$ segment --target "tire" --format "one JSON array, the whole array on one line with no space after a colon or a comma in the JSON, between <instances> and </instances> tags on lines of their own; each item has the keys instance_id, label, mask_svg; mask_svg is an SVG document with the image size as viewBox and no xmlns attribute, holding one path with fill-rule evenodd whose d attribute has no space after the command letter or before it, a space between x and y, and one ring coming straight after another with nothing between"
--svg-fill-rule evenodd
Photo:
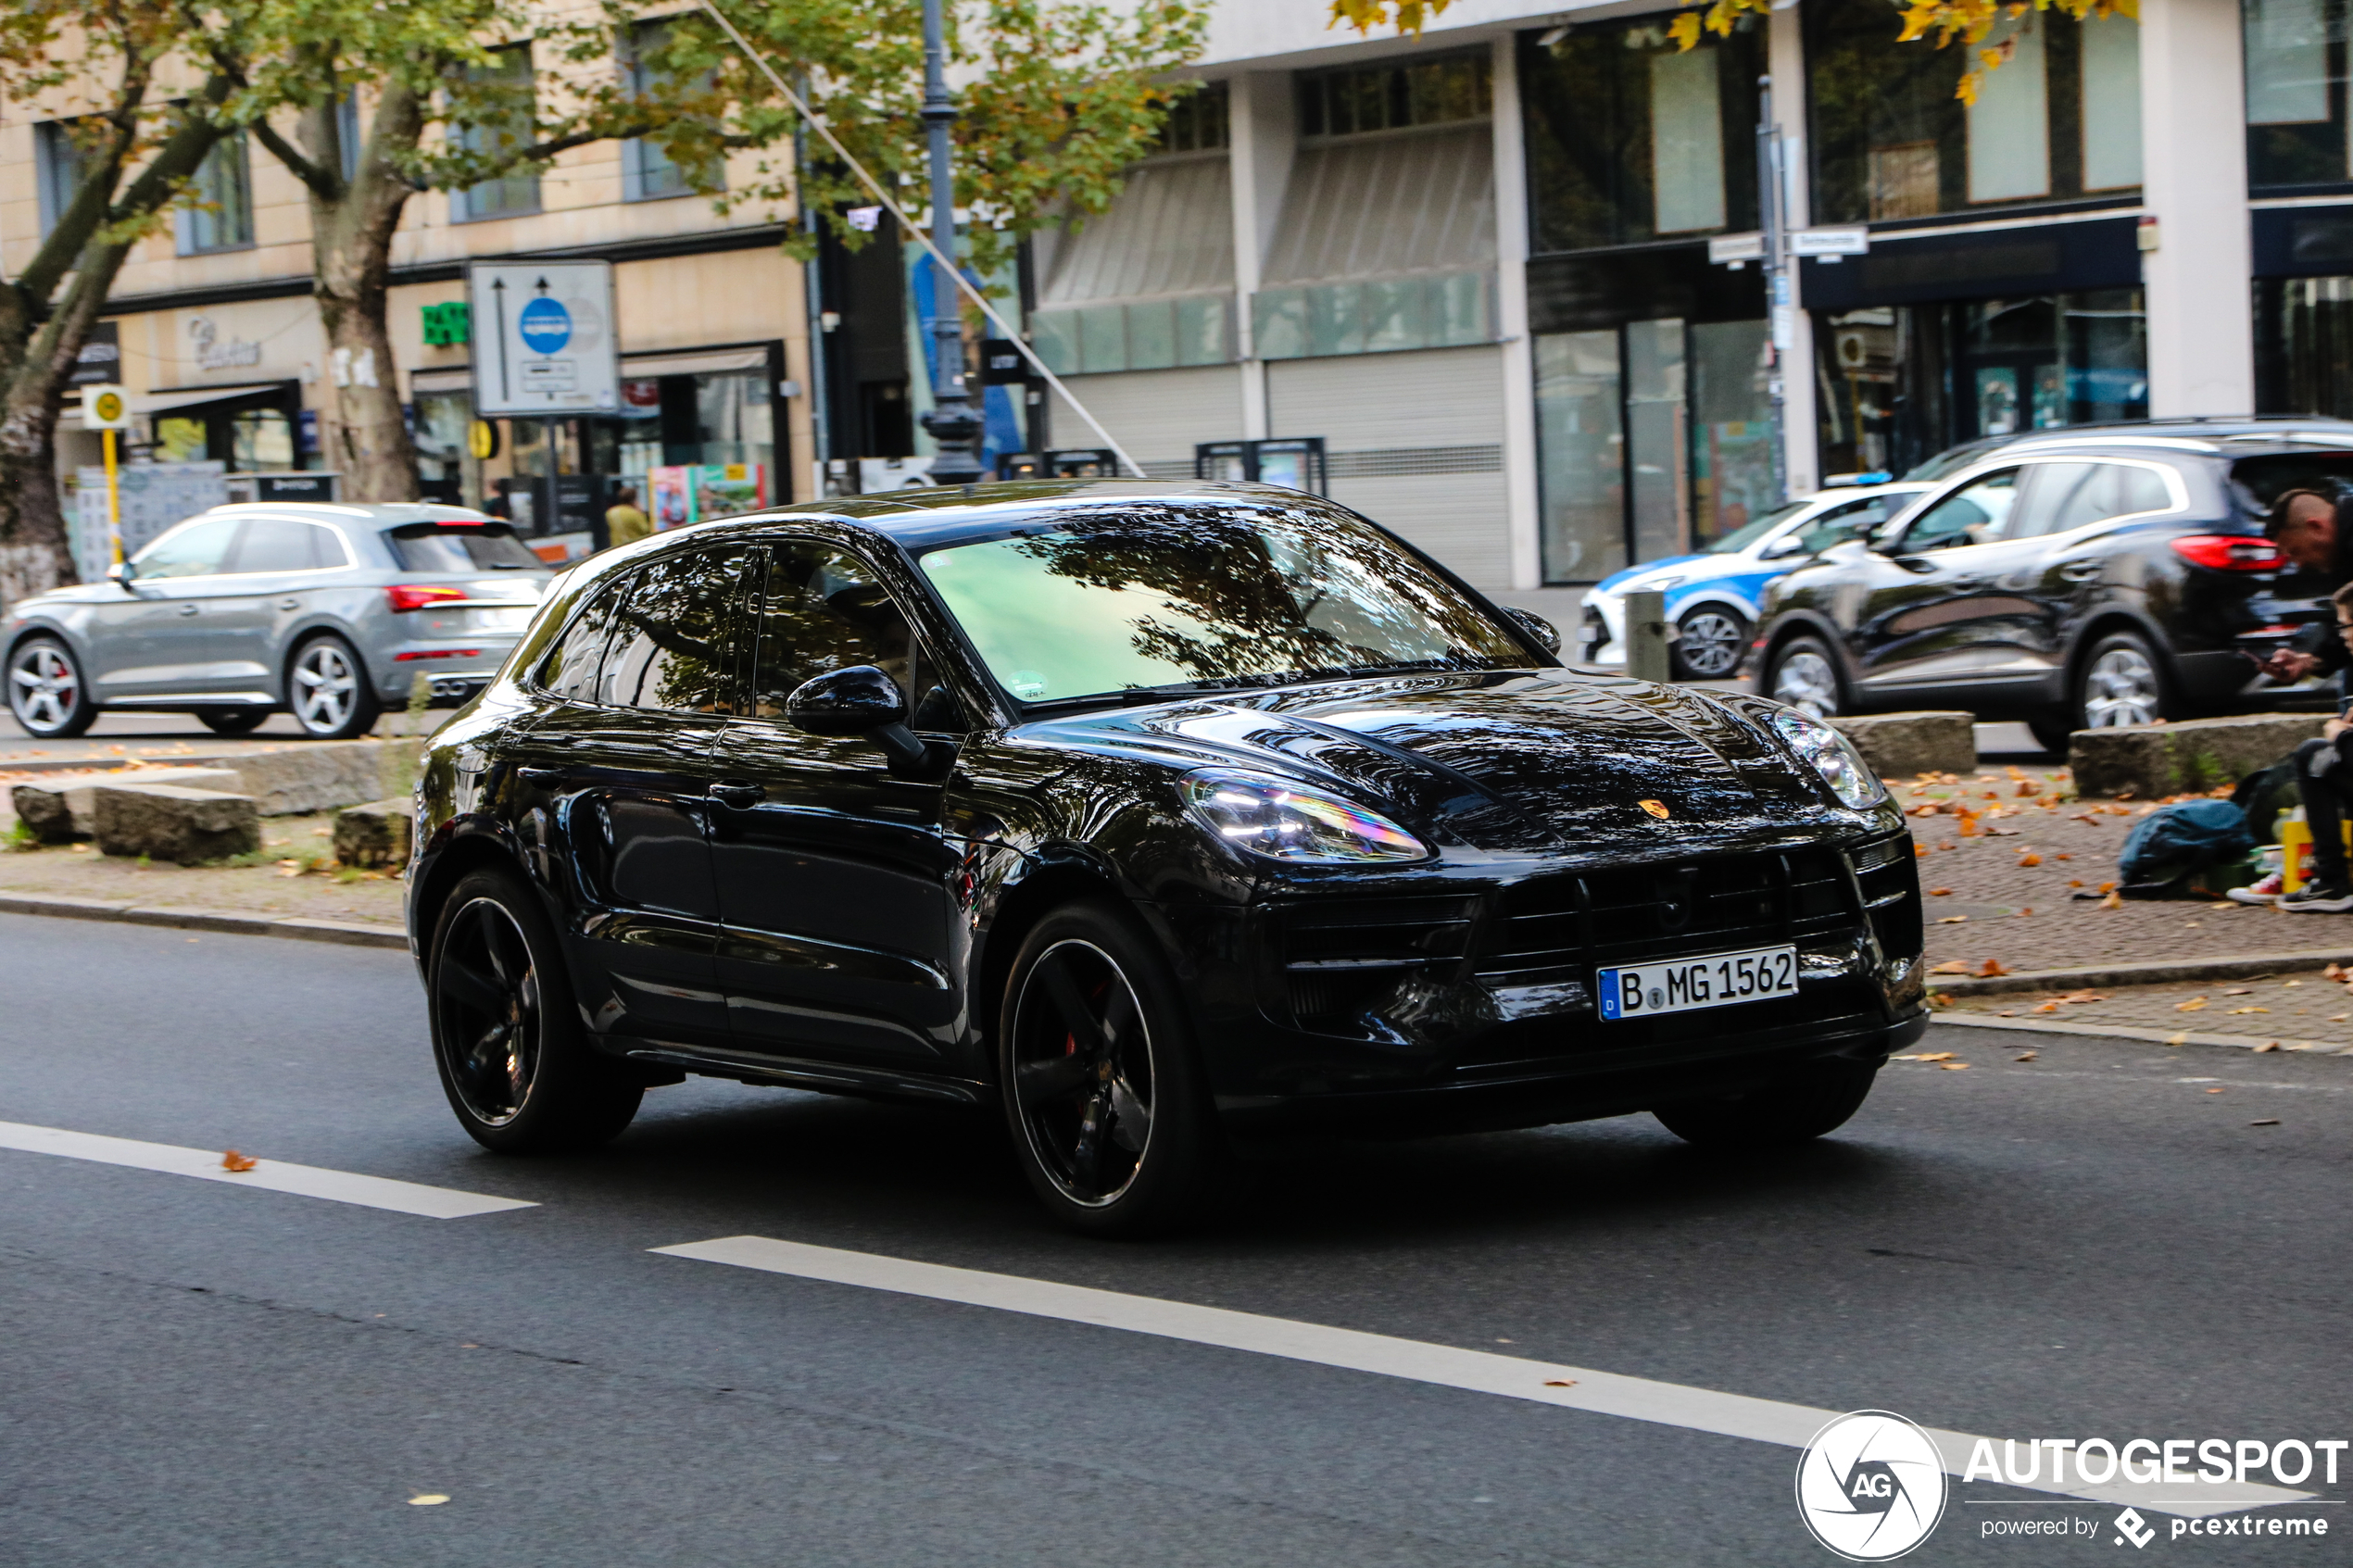
<instances>
[{"instance_id":1,"label":"tire","mask_svg":"<svg viewBox=\"0 0 2353 1568\"><path fill-rule=\"evenodd\" d=\"M2045 750L2064 759L2069 752L2073 726L2064 714L2028 718L2026 723L2035 741Z\"/></svg>"},{"instance_id":2,"label":"tire","mask_svg":"<svg viewBox=\"0 0 2353 1568\"><path fill-rule=\"evenodd\" d=\"M1790 638L1773 650L1762 684L1764 695L1820 718L1833 717L1846 711L1846 699L1836 657L1828 645L1809 633Z\"/></svg>"},{"instance_id":3,"label":"tire","mask_svg":"<svg viewBox=\"0 0 2353 1568\"><path fill-rule=\"evenodd\" d=\"M286 703L308 738L325 740L351 739L370 733L383 710L364 665L351 645L339 635L328 633L307 638L296 649L288 668Z\"/></svg>"},{"instance_id":4,"label":"tire","mask_svg":"<svg viewBox=\"0 0 2353 1568\"><path fill-rule=\"evenodd\" d=\"M98 712L72 649L56 636L39 635L25 640L8 654L6 675L8 705L17 723L36 739L62 739L82 735L94 723Z\"/></svg>"},{"instance_id":5,"label":"tire","mask_svg":"<svg viewBox=\"0 0 2353 1568\"><path fill-rule=\"evenodd\" d=\"M592 1149L621 1133L634 1117L644 1089L620 1064L601 1057L587 1044L553 927L527 887L510 872L484 868L461 878L443 907L432 939L427 968L429 1014L435 1062L446 1095L466 1133L488 1149L507 1154L543 1154Z\"/></svg>"},{"instance_id":6,"label":"tire","mask_svg":"<svg viewBox=\"0 0 2353 1568\"><path fill-rule=\"evenodd\" d=\"M1759 1149L1802 1143L1826 1135L1846 1123L1867 1099L1880 1063L1831 1059L1807 1064L1746 1095L1725 1098L1689 1101L1654 1109L1653 1116L1680 1138L1705 1148Z\"/></svg>"},{"instance_id":7,"label":"tire","mask_svg":"<svg viewBox=\"0 0 2353 1568\"><path fill-rule=\"evenodd\" d=\"M1196 1218L1213 1185L1221 1146L1211 1101L1190 1043L1175 981L1155 945L1126 913L1107 901L1089 900L1057 909L1028 934L1015 959L1000 1011L997 1057L1016 1157L1035 1194L1070 1228L1101 1237L1139 1236L1174 1229Z\"/></svg>"},{"instance_id":8,"label":"tire","mask_svg":"<svg viewBox=\"0 0 2353 1568\"><path fill-rule=\"evenodd\" d=\"M1715 680L1730 678L1738 668L1749 636L1749 622L1735 611L1718 605L1705 605L1686 612L1677 622L1678 637L1670 646L1673 673L1678 680Z\"/></svg>"},{"instance_id":9,"label":"tire","mask_svg":"<svg viewBox=\"0 0 2353 1568\"><path fill-rule=\"evenodd\" d=\"M2081 658L2070 686L2070 711L2077 728L2103 728L2178 717L2163 661L2142 634L2133 632L2119 632L2101 638Z\"/></svg>"},{"instance_id":10,"label":"tire","mask_svg":"<svg viewBox=\"0 0 2353 1568\"><path fill-rule=\"evenodd\" d=\"M270 709L258 708L217 708L197 710L195 716L211 732L226 736L243 735L258 729L270 716Z\"/></svg>"}]
</instances>

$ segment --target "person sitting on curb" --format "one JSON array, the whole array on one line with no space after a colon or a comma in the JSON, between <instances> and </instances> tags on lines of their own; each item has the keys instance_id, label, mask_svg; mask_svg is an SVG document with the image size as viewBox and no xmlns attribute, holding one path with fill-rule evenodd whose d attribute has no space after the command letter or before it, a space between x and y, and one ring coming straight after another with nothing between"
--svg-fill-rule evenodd
<instances>
[{"instance_id":1,"label":"person sitting on curb","mask_svg":"<svg viewBox=\"0 0 2353 1568\"><path fill-rule=\"evenodd\" d=\"M2296 781L2311 838L2311 874L2296 892L2279 896L2276 907L2290 912L2342 912L2353 909L2353 870L2348 867L2342 829L2348 803L2353 803L2353 744L2352 696L2340 701L2339 715L2323 724L2323 737L2304 742L2295 753ZM2334 596L2339 646L2353 656L2353 583L2338 588Z\"/></svg>"}]
</instances>

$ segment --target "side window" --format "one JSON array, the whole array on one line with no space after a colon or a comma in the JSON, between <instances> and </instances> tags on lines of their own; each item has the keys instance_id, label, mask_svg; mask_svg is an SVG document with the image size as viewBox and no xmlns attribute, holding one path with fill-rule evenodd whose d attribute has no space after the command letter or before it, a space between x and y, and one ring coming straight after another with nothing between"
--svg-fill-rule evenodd
<instances>
[{"instance_id":1,"label":"side window","mask_svg":"<svg viewBox=\"0 0 2353 1568\"><path fill-rule=\"evenodd\" d=\"M297 519L262 516L249 519L226 570L233 574L308 571L346 564L340 541L327 528Z\"/></svg>"},{"instance_id":2,"label":"side window","mask_svg":"<svg viewBox=\"0 0 2353 1568\"><path fill-rule=\"evenodd\" d=\"M1846 539L1861 537L1884 521L1890 513L1886 499L1876 497L1852 503L1825 512L1788 540L1775 555L1818 554Z\"/></svg>"},{"instance_id":3,"label":"side window","mask_svg":"<svg viewBox=\"0 0 2353 1568\"><path fill-rule=\"evenodd\" d=\"M599 671L614 619L613 612L630 583L625 580L604 587L574 620L541 665L538 682L543 688L558 696L583 702L596 702Z\"/></svg>"},{"instance_id":4,"label":"side window","mask_svg":"<svg viewBox=\"0 0 2353 1568\"><path fill-rule=\"evenodd\" d=\"M870 567L852 555L823 545L781 543L773 547L758 617L758 638L751 711L761 717L784 717L791 691L809 679L836 669L872 664L888 673L907 696L913 727L950 732L964 728L952 696L928 678L918 643L900 607Z\"/></svg>"},{"instance_id":5,"label":"side window","mask_svg":"<svg viewBox=\"0 0 2353 1568\"><path fill-rule=\"evenodd\" d=\"M735 712L729 648L738 619L735 613L749 550L740 547L679 553L648 564L636 576L620 608L612 642L602 667L599 700L610 706L714 714Z\"/></svg>"},{"instance_id":6,"label":"side window","mask_svg":"<svg viewBox=\"0 0 2353 1568\"><path fill-rule=\"evenodd\" d=\"M1992 542L2006 537L2019 487L2020 470L2012 469L1983 475L1933 505L1906 529L1902 550L1908 554Z\"/></svg>"},{"instance_id":7,"label":"side window","mask_svg":"<svg viewBox=\"0 0 2353 1568\"><path fill-rule=\"evenodd\" d=\"M2149 469L2123 463L2095 462L2066 466L2082 470L2067 493L2051 507L2051 532L2060 532L2118 517L2168 510L2172 505L2171 494L2162 476Z\"/></svg>"},{"instance_id":8,"label":"side window","mask_svg":"<svg viewBox=\"0 0 2353 1568\"><path fill-rule=\"evenodd\" d=\"M154 543L134 558L137 579L179 578L220 574L245 520L232 517L196 523Z\"/></svg>"}]
</instances>

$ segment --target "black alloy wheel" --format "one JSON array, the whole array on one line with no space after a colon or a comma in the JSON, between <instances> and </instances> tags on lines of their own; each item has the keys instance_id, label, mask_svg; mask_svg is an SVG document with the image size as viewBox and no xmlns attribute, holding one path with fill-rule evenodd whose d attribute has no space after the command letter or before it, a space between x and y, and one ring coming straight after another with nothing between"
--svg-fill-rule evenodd
<instances>
[{"instance_id":1,"label":"black alloy wheel","mask_svg":"<svg viewBox=\"0 0 2353 1568\"><path fill-rule=\"evenodd\" d=\"M1078 1230L1100 1236L1136 1236L1178 1225L1197 1212L1214 1163L1214 1128L1183 1035L1181 1016L1164 962L1129 919L1109 905L1089 902L1059 909L1032 930L1016 960L1002 1013L999 1059L1017 1156L1034 1190L1057 1216Z\"/></svg>"},{"instance_id":2,"label":"black alloy wheel","mask_svg":"<svg viewBox=\"0 0 2353 1568\"><path fill-rule=\"evenodd\" d=\"M6 665L6 698L14 718L29 735L44 739L73 738L88 731L99 712L69 646L55 636L43 635L29 638L10 652Z\"/></svg>"},{"instance_id":3,"label":"black alloy wheel","mask_svg":"<svg viewBox=\"0 0 2353 1568\"><path fill-rule=\"evenodd\" d=\"M210 732L226 736L243 735L258 729L270 715L270 710L262 708L214 708L196 710L195 716Z\"/></svg>"},{"instance_id":4,"label":"black alloy wheel","mask_svg":"<svg viewBox=\"0 0 2353 1568\"><path fill-rule=\"evenodd\" d=\"M1737 612L1718 605L1698 607L1683 615L1677 622L1677 639L1670 646L1676 677L1684 680L1710 680L1729 678L1738 667L1749 635L1748 623Z\"/></svg>"},{"instance_id":5,"label":"black alloy wheel","mask_svg":"<svg viewBox=\"0 0 2353 1568\"><path fill-rule=\"evenodd\" d=\"M428 986L432 1033L442 1085L462 1126L479 1144L505 1153L561 1152L593 1148L618 1135L634 1117L644 1090L621 1065L598 1057L582 1036L578 1010L558 951L554 931L526 886L508 872L484 869L462 878L444 907L430 954Z\"/></svg>"},{"instance_id":6,"label":"black alloy wheel","mask_svg":"<svg viewBox=\"0 0 2353 1568\"><path fill-rule=\"evenodd\" d=\"M1680 1138L1699 1147L1730 1149L1760 1149L1800 1143L1825 1135L1844 1123L1862 1106L1871 1088L1881 1063L1843 1059L1826 1059L1803 1065L1746 1094L1731 1098L1692 1100L1654 1108L1653 1116Z\"/></svg>"},{"instance_id":7,"label":"black alloy wheel","mask_svg":"<svg viewBox=\"0 0 2353 1568\"><path fill-rule=\"evenodd\" d=\"M1843 687L1835 655L1827 644L1812 634L1800 634L1782 643L1772 650L1764 686L1766 696L1818 718L1835 717L1845 710Z\"/></svg>"}]
</instances>

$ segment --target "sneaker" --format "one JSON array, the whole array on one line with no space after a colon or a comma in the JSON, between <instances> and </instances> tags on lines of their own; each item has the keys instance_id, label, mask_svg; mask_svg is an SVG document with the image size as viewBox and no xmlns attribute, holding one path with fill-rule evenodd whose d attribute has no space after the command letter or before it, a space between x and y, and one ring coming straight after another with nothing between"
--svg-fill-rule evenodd
<instances>
[{"instance_id":1,"label":"sneaker","mask_svg":"<svg viewBox=\"0 0 2353 1568\"><path fill-rule=\"evenodd\" d=\"M2353 909L2353 885L2340 882L2329 884L2308 883L2293 894L2283 895L2276 902L2276 907L2288 912L2343 912Z\"/></svg>"},{"instance_id":2,"label":"sneaker","mask_svg":"<svg viewBox=\"0 0 2353 1568\"><path fill-rule=\"evenodd\" d=\"M2279 901L2283 887L2283 874L2274 871L2250 885L2229 889L2226 896L2231 900L2248 905L2269 905Z\"/></svg>"}]
</instances>

